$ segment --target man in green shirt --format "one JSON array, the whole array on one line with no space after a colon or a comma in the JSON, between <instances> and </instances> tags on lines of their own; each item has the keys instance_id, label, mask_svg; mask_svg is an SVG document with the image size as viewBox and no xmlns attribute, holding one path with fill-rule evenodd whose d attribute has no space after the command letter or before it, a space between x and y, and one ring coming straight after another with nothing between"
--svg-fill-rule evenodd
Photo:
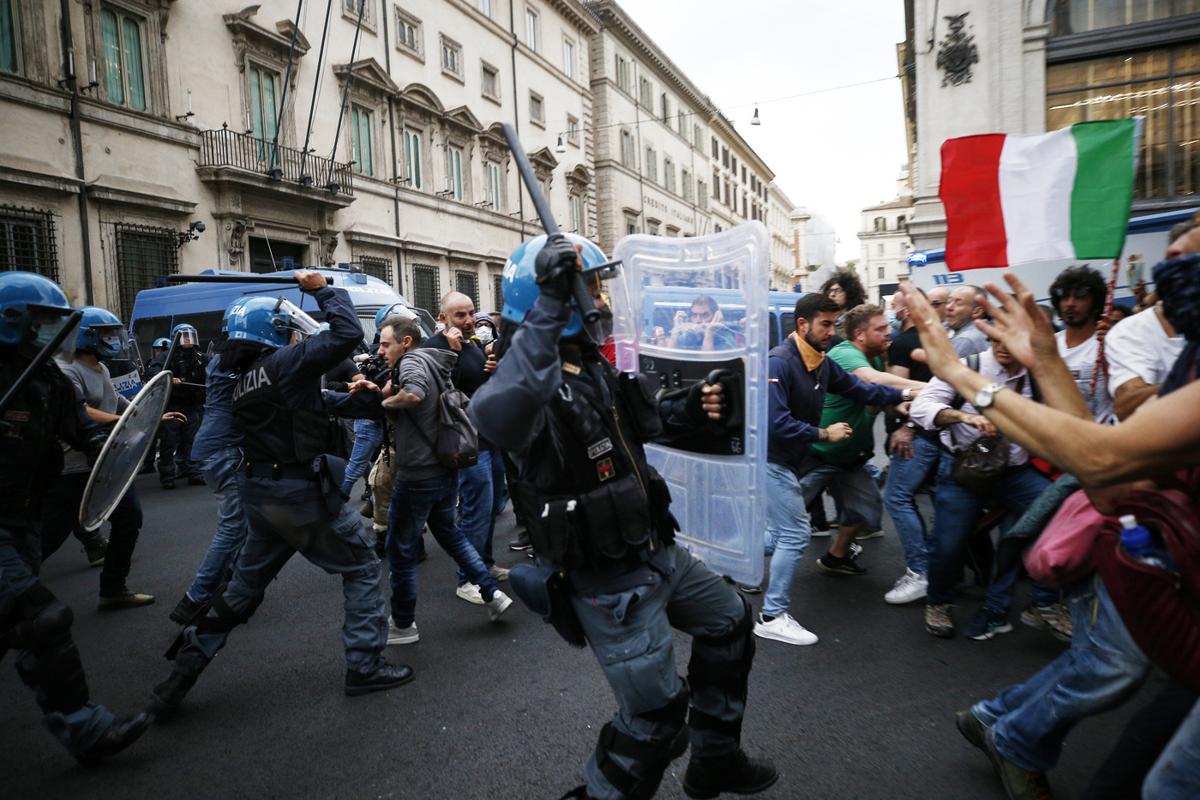
<instances>
[{"instance_id":1,"label":"man in green shirt","mask_svg":"<svg viewBox=\"0 0 1200 800\"><path fill-rule=\"evenodd\" d=\"M828 487L840 510L841 517L836 536L827 553L817 560L817 567L826 573L838 575L862 575L867 569L856 562L857 552L851 553L851 542L864 530L876 530L882 525L882 499L876 482L866 468L875 451L873 432L874 419L881 407L862 405L842 395L827 393L819 426L823 428L839 423L848 424L852 435L841 441L819 441L813 445L803 465L800 480L806 503ZM829 351L828 357L844 370L863 381L902 389L905 401L910 399L925 385L887 373L884 357L890 340L890 328L883 308L864 303L847 312L843 320L844 340Z\"/></svg>"}]
</instances>

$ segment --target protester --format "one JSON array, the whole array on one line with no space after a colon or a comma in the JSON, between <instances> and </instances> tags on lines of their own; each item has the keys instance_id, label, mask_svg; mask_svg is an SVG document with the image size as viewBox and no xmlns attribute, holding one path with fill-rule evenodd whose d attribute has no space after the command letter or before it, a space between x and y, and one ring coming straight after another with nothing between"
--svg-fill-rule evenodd
<instances>
[{"instance_id":1,"label":"protester","mask_svg":"<svg viewBox=\"0 0 1200 800\"><path fill-rule=\"evenodd\" d=\"M1090 410L1095 421L1106 425L1112 418L1112 404L1103 370L1096 374L1099 345L1098 326L1103 315L1107 292L1104 280L1098 272L1086 266L1070 267L1059 274L1049 288L1054 309L1063 322L1065 328L1056 335L1059 350Z\"/></svg>"},{"instance_id":2,"label":"protester","mask_svg":"<svg viewBox=\"0 0 1200 800\"><path fill-rule=\"evenodd\" d=\"M986 295L981 288L973 286L962 286L951 291L944 312L939 315L944 320L947 332L953 342L955 351L961 357L983 352L989 348L987 337L976 327L976 323L983 315Z\"/></svg>"},{"instance_id":3,"label":"protester","mask_svg":"<svg viewBox=\"0 0 1200 800\"><path fill-rule=\"evenodd\" d=\"M1105 338L1105 356L1108 366L1108 390L1112 397L1114 414L1120 420L1125 420L1140 406L1158 394L1172 366L1184 349L1185 341L1166 318L1160 302L1113 327Z\"/></svg>"}]
</instances>

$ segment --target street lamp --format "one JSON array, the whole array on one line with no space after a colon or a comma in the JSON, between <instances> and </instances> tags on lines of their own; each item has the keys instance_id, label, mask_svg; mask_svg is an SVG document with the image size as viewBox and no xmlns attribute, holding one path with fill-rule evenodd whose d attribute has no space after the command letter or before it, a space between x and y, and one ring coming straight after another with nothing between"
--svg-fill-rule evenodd
<instances>
[{"instance_id":1,"label":"street lamp","mask_svg":"<svg viewBox=\"0 0 1200 800\"><path fill-rule=\"evenodd\" d=\"M559 134L557 138L557 143L555 149L555 154L564 154L566 150L564 143L562 134Z\"/></svg>"},{"instance_id":2,"label":"street lamp","mask_svg":"<svg viewBox=\"0 0 1200 800\"><path fill-rule=\"evenodd\" d=\"M753 126L757 126L761 125L758 106L756 102L753 116L750 124Z\"/></svg>"}]
</instances>

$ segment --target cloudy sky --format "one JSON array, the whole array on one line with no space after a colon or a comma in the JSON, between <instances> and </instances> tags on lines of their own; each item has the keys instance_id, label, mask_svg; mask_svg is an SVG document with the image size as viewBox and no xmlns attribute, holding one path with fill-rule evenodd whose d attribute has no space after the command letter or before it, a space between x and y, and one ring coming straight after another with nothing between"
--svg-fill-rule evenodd
<instances>
[{"instance_id":1,"label":"cloudy sky","mask_svg":"<svg viewBox=\"0 0 1200 800\"><path fill-rule=\"evenodd\" d=\"M776 180L794 203L827 215L839 233L838 262L859 256L858 230L860 208L894 198L899 168L905 160L903 112L898 78L798 97L794 96L897 75L896 44L904 39L903 4L898 0L847 0L837 3L809 0L619 0L628 13L702 91L709 95L777 175ZM749 126L755 101L760 104L761 127Z\"/></svg>"}]
</instances>

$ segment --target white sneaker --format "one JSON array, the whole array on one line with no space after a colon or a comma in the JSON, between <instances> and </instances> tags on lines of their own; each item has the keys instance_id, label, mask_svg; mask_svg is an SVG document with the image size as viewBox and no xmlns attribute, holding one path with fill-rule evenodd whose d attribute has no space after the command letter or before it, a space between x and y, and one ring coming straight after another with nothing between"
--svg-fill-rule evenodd
<instances>
[{"instance_id":1,"label":"white sneaker","mask_svg":"<svg viewBox=\"0 0 1200 800\"><path fill-rule=\"evenodd\" d=\"M389 621L389 629L387 641L387 645L401 645L417 643L419 640L419 635L415 621L407 627L402 629L397 627L393 622Z\"/></svg>"},{"instance_id":2,"label":"white sneaker","mask_svg":"<svg viewBox=\"0 0 1200 800\"><path fill-rule=\"evenodd\" d=\"M510 570L493 564L489 569L490 574L496 581L505 581L509 579Z\"/></svg>"},{"instance_id":3,"label":"white sneaker","mask_svg":"<svg viewBox=\"0 0 1200 800\"><path fill-rule=\"evenodd\" d=\"M492 600L485 603L489 617L493 621L497 621L513 603L512 599L501 591L497 590Z\"/></svg>"},{"instance_id":4,"label":"white sneaker","mask_svg":"<svg viewBox=\"0 0 1200 800\"><path fill-rule=\"evenodd\" d=\"M884 597L885 601L890 604L906 604L926 597L928 582L926 577L918 574L907 568L905 574L897 580L892 590L886 593Z\"/></svg>"},{"instance_id":5,"label":"white sneaker","mask_svg":"<svg viewBox=\"0 0 1200 800\"><path fill-rule=\"evenodd\" d=\"M482 597L480 587L472 583L466 583L457 587L456 592L456 596L470 603L480 605L486 604Z\"/></svg>"},{"instance_id":6,"label":"white sneaker","mask_svg":"<svg viewBox=\"0 0 1200 800\"><path fill-rule=\"evenodd\" d=\"M813 633L802 626L788 614L784 613L768 622L764 621L760 614L754 626L754 634L762 638L774 640L795 645L811 645L818 642L818 637Z\"/></svg>"}]
</instances>

